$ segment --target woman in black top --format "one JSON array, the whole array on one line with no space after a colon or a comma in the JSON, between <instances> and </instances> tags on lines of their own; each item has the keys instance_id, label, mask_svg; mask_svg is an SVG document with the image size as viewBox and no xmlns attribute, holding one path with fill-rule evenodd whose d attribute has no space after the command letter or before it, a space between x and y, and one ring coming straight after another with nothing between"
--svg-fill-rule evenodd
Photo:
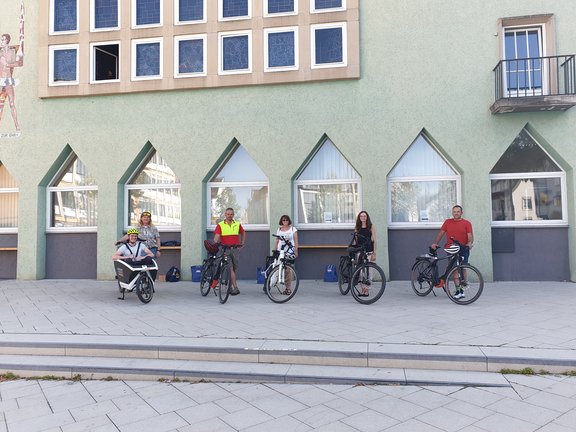
<instances>
[{"instance_id":1,"label":"woman in black top","mask_svg":"<svg viewBox=\"0 0 576 432\"><path fill-rule=\"evenodd\" d=\"M376 231L375 227L366 211L361 211L358 215L356 221L355 232L364 238L357 239L359 245L365 243L367 248L366 248L371 262L376 260Z\"/></svg>"}]
</instances>

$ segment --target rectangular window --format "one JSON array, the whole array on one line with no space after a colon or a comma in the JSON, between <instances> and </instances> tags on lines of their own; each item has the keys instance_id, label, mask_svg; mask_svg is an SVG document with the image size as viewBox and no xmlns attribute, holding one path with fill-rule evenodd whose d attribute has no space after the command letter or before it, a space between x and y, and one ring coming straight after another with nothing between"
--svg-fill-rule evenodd
<instances>
[{"instance_id":1,"label":"rectangular window","mask_svg":"<svg viewBox=\"0 0 576 432\"><path fill-rule=\"evenodd\" d=\"M226 20L246 19L251 17L251 0L219 0L219 21Z\"/></svg>"},{"instance_id":2,"label":"rectangular window","mask_svg":"<svg viewBox=\"0 0 576 432\"><path fill-rule=\"evenodd\" d=\"M269 222L268 209L268 185L256 183L249 185L225 185L212 183L208 184L210 196L210 212L209 214L210 226L215 226L222 218L225 208L231 205L229 200L233 200L235 212L235 217L241 221L244 226L249 225L253 225L268 226Z\"/></svg>"},{"instance_id":3,"label":"rectangular window","mask_svg":"<svg viewBox=\"0 0 576 432\"><path fill-rule=\"evenodd\" d=\"M274 15L288 15L297 14L297 2L294 0L264 0L264 12L265 16Z\"/></svg>"},{"instance_id":4,"label":"rectangular window","mask_svg":"<svg viewBox=\"0 0 576 432\"><path fill-rule=\"evenodd\" d=\"M178 78L181 77L202 76L206 76L206 35L200 35L196 36L179 36L175 37L174 49L175 49L174 57L175 61L174 68L174 76Z\"/></svg>"},{"instance_id":5,"label":"rectangular window","mask_svg":"<svg viewBox=\"0 0 576 432\"><path fill-rule=\"evenodd\" d=\"M345 67L347 64L347 46L346 23L330 23L311 26L311 62L312 68L339 67Z\"/></svg>"},{"instance_id":6,"label":"rectangular window","mask_svg":"<svg viewBox=\"0 0 576 432\"><path fill-rule=\"evenodd\" d=\"M78 32L78 0L51 0L51 7L50 11L51 19L51 33L74 32Z\"/></svg>"},{"instance_id":7,"label":"rectangular window","mask_svg":"<svg viewBox=\"0 0 576 432\"><path fill-rule=\"evenodd\" d=\"M18 225L18 199L19 195L17 185L13 178L3 164L0 162L0 232L15 232Z\"/></svg>"},{"instance_id":8,"label":"rectangular window","mask_svg":"<svg viewBox=\"0 0 576 432\"><path fill-rule=\"evenodd\" d=\"M310 9L312 13L327 12L338 11L346 9L346 0L310 0Z\"/></svg>"},{"instance_id":9,"label":"rectangular window","mask_svg":"<svg viewBox=\"0 0 576 432\"><path fill-rule=\"evenodd\" d=\"M115 41L113 42L109 42L95 43L91 44L91 83L119 81L120 75L119 67L120 63L119 61L120 41Z\"/></svg>"},{"instance_id":10,"label":"rectangular window","mask_svg":"<svg viewBox=\"0 0 576 432\"><path fill-rule=\"evenodd\" d=\"M530 96L542 94L543 76L543 55L542 30L539 26L535 28L505 28L504 45L505 69L504 76L506 81L507 91L509 96Z\"/></svg>"},{"instance_id":11,"label":"rectangular window","mask_svg":"<svg viewBox=\"0 0 576 432\"><path fill-rule=\"evenodd\" d=\"M106 30L119 29L119 13L118 0L91 0L91 31Z\"/></svg>"},{"instance_id":12,"label":"rectangular window","mask_svg":"<svg viewBox=\"0 0 576 432\"><path fill-rule=\"evenodd\" d=\"M321 184L297 184L298 220L298 224L350 224L354 223L358 209L358 183L329 183Z\"/></svg>"},{"instance_id":13,"label":"rectangular window","mask_svg":"<svg viewBox=\"0 0 576 432\"><path fill-rule=\"evenodd\" d=\"M162 38L152 38L150 39L141 39L132 41L132 80L161 79L163 74L162 50L163 52Z\"/></svg>"},{"instance_id":14,"label":"rectangular window","mask_svg":"<svg viewBox=\"0 0 576 432\"><path fill-rule=\"evenodd\" d=\"M148 26L157 26L162 25L162 0L132 0L132 17L133 27Z\"/></svg>"},{"instance_id":15,"label":"rectangular window","mask_svg":"<svg viewBox=\"0 0 576 432\"><path fill-rule=\"evenodd\" d=\"M251 30L244 32L228 32L219 34L219 74L227 74L250 73L251 69L252 56L251 49Z\"/></svg>"},{"instance_id":16,"label":"rectangular window","mask_svg":"<svg viewBox=\"0 0 576 432\"><path fill-rule=\"evenodd\" d=\"M205 14L206 8L206 0L175 0L175 8L176 24L182 24L196 22L206 22L206 18Z\"/></svg>"},{"instance_id":17,"label":"rectangular window","mask_svg":"<svg viewBox=\"0 0 576 432\"><path fill-rule=\"evenodd\" d=\"M395 181L391 180L389 185L390 189L391 209L391 222L397 224L403 223L430 222L442 223L446 218L446 214L450 214L451 208L457 201L457 180L399 181Z\"/></svg>"},{"instance_id":18,"label":"rectangular window","mask_svg":"<svg viewBox=\"0 0 576 432\"><path fill-rule=\"evenodd\" d=\"M276 28L264 30L264 51L265 71L269 72L274 71L294 70L298 69L298 35L296 26L288 28Z\"/></svg>"},{"instance_id":19,"label":"rectangular window","mask_svg":"<svg viewBox=\"0 0 576 432\"><path fill-rule=\"evenodd\" d=\"M79 70L78 55L79 45L59 45L57 46L50 46L49 51L49 85L53 86L60 85L75 85L79 82L78 78Z\"/></svg>"},{"instance_id":20,"label":"rectangular window","mask_svg":"<svg viewBox=\"0 0 576 432\"><path fill-rule=\"evenodd\" d=\"M50 198L52 205L51 209L52 211L50 219L52 228L62 228L97 227L97 190L94 188L83 190L52 190L55 188L49 188L50 192Z\"/></svg>"}]
</instances>

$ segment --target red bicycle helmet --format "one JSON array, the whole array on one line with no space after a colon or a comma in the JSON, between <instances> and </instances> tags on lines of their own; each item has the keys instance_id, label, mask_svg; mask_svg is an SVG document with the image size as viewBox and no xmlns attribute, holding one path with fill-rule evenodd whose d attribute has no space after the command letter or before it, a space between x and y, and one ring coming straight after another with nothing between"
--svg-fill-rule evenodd
<instances>
[{"instance_id":1,"label":"red bicycle helmet","mask_svg":"<svg viewBox=\"0 0 576 432\"><path fill-rule=\"evenodd\" d=\"M210 240L204 240L204 246L206 250L210 253L214 254L218 252L218 244Z\"/></svg>"}]
</instances>

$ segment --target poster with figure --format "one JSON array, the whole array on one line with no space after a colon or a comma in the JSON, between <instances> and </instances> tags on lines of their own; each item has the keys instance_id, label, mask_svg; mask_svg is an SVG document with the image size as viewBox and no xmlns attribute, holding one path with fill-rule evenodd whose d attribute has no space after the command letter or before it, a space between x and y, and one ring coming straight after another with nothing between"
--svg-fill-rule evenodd
<instances>
[{"instance_id":1,"label":"poster with figure","mask_svg":"<svg viewBox=\"0 0 576 432\"><path fill-rule=\"evenodd\" d=\"M13 125L11 132L0 132L0 137L7 138L20 136L20 125L18 120L16 104L16 94L15 87L19 84L19 80L14 77L15 69L24 66L24 25L25 15L24 4L21 2L20 13L20 24L19 28L20 32L19 37L18 44L13 44L13 39L10 33L2 33L4 29L0 29L0 123L3 131L7 129L5 124L8 120L9 115L7 113L8 110L12 118Z\"/></svg>"}]
</instances>

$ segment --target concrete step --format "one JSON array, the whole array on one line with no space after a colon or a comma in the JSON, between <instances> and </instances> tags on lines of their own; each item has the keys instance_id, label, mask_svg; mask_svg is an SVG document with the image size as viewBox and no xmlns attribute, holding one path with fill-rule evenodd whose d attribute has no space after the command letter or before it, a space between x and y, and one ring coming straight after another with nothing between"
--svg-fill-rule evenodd
<instances>
[{"instance_id":1,"label":"concrete step","mask_svg":"<svg viewBox=\"0 0 576 432\"><path fill-rule=\"evenodd\" d=\"M237 339L169 337L84 335L0 334L0 355L44 356L135 359L245 363L252 364L308 365L368 368L386 368L486 372L498 372L504 369L521 369L529 367L538 372L542 370L553 373L559 373L576 370L576 350L460 346L452 345L420 345L287 340Z\"/></svg>"}]
</instances>

